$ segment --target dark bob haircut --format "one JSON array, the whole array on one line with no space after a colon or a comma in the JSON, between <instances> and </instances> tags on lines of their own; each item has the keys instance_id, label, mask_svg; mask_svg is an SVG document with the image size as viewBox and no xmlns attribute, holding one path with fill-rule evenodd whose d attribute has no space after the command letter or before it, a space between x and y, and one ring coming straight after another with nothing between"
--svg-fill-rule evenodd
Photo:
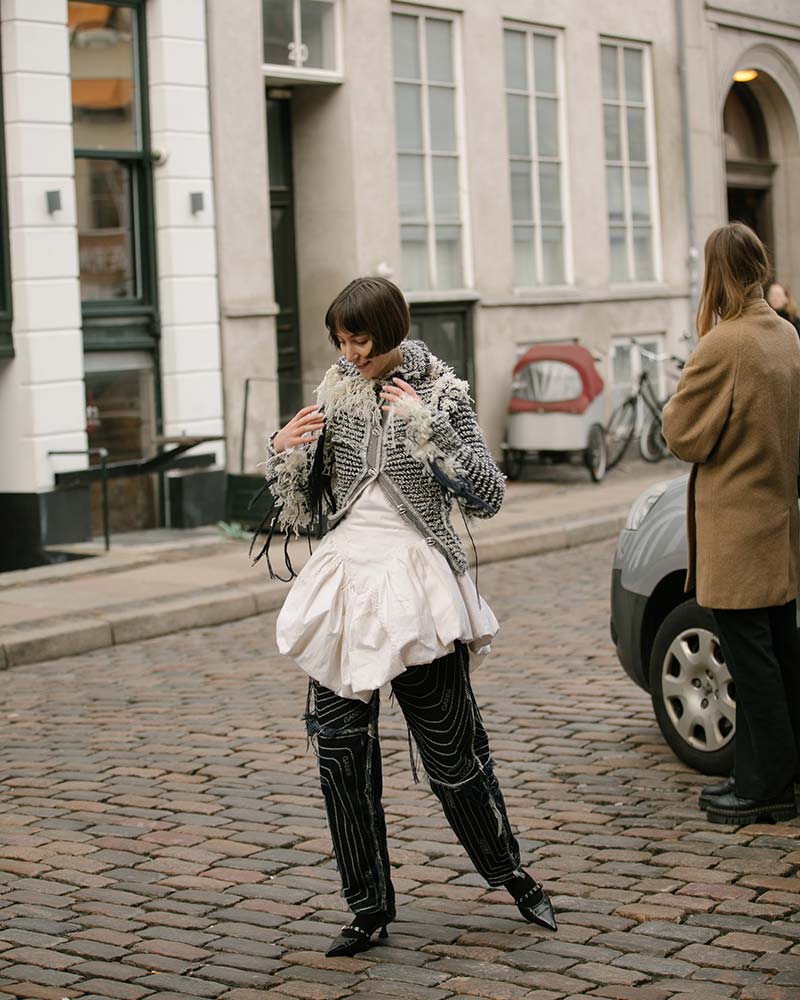
<instances>
[{"instance_id":1,"label":"dark bob haircut","mask_svg":"<svg viewBox=\"0 0 800 1000\"><path fill-rule=\"evenodd\" d=\"M410 330L410 315L408 306L400 289L389 280L379 277L361 277L353 280L336 296L327 311L325 321L329 337L335 347L339 349L338 332L346 332L351 335L366 334L371 338L373 346L370 356L385 354L394 349L404 340Z\"/></svg>"}]
</instances>

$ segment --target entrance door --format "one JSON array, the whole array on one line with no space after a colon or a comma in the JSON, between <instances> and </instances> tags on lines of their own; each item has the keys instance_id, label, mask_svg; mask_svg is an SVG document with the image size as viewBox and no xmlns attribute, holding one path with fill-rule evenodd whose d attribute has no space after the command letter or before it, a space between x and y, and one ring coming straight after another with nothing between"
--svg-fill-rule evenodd
<instances>
[{"instance_id":1,"label":"entrance door","mask_svg":"<svg viewBox=\"0 0 800 1000\"><path fill-rule=\"evenodd\" d=\"M468 381L474 397L474 370L470 303L416 303L411 306L411 328L409 336L413 339L421 339L426 343L434 355L452 366L457 376Z\"/></svg>"},{"instance_id":2,"label":"entrance door","mask_svg":"<svg viewBox=\"0 0 800 1000\"><path fill-rule=\"evenodd\" d=\"M284 424L303 404L302 392L295 239L293 182L291 134L291 97L278 97L267 94L267 110L268 151L274 284L276 301L279 307L277 322L277 342L280 422Z\"/></svg>"},{"instance_id":3,"label":"entrance door","mask_svg":"<svg viewBox=\"0 0 800 1000\"><path fill-rule=\"evenodd\" d=\"M87 437L90 448L107 448L109 462L131 461L151 457L155 454L155 423L154 376L152 355L144 352L88 352L85 356L85 385L87 408ZM113 534L153 528L158 524L158 477L154 475L133 475L109 480L110 527ZM99 481L91 484L91 506L92 534L102 534L102 491ZM100 464L93 455L91 465Z\"/></svg>"},{"instance_id":4,"label":"entrance door","mask_svg":"<svg viewBox=\"0 0 800 1000\"><path fill-rule=\"evenodd\" d=\"M742 222L751 227L771 250L774 249L771 188L775 164L771 161L766 124L756 94L748 84L734 83L727 96L723 112L723 128L725 144L728 220Z\"/></svg>"},{"instance_id":5,"label":"entrance door","mask_svg":"<svg viewBox=\"0 0 800 1000\"><path fill-rule=\"evenodd\" d=\"M729 185L727 190L728 212L728 221L739 221L744 223L754 230L764 243L771 248L773 246L772 235L770 191L768 187L737 187L731 186L731 177L730 172L728 178Z\"/></svg>"}]
</instances>

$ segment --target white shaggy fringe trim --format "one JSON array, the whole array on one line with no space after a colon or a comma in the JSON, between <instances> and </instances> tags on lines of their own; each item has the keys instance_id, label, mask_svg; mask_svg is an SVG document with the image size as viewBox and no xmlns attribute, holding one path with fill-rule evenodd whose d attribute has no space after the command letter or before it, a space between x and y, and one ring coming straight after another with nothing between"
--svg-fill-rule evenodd
<instances>
[{"instance_id":1,"label":"white shaggy fringe trim","mask_svg":"<svg viewBox=\"0 0 800 1000\"><path fill-rule=\"evenodd\" d=\"M407 425L406 452L426 468L436 459L445 473L451 477L457 476L452 460L435 444L433 426L435 415L432 408L419 401L409 397L394 405L395 418L405 419Z\"/></svg>"},{"instance_id":2,"label":"white shaggy fringe trim","mask_svg":"<svg viewBox=\"0 0 800 1000\"><path fill-rule=\"evenodd\" d=\"M305 488L310 470L311 454L307 446L303 445L289 449L277 456L268 463L269 471L275 473L275 478L270 490L281 505L277 514L278 524L285 531L291 530L297 533L311 524L313 517L305 498Z\"/></svg>"}]
</instances>

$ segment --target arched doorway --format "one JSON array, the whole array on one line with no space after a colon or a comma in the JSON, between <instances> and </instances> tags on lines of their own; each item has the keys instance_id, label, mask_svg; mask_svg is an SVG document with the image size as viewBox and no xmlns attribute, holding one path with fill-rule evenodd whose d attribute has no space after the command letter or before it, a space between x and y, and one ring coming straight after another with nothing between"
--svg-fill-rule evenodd
<instances>
[{"instance_id":1,"label":"arched doorway","mask_svg":"<svg viewBox=\"0 0 800 1000\"><path fill-rule=\"evenodd\" d=\"M794 62L776 45L759 43L750 48L730 53L720 74L719 106L723 132L726 206L729 219L741 219L754 227L767 245L777 280L800 289L800 200L796 195L800 182L800 72ZM749 82L733 83L734 73L746 69L755 73Z\"/></svg>"},{"instance_id":2,"label":"arched doorway","mask_svg":"<svg viewBox=\"0 0 800 1000\"><path fill-rule=\"evenodd\" d=\"M775 164L771 158L766 124L758 100L748 83L734 83L728 94L723 110L728 220L743 222L755 230L768 247L773 247L772 182Z\"/></svg>"}]
</instances>

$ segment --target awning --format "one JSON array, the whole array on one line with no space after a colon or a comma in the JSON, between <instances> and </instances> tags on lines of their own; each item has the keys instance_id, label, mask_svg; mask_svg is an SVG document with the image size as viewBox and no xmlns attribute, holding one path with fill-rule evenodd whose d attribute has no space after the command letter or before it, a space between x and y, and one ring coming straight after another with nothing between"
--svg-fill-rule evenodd
<instances>
[{"instance_id":1,"label":"awning","mask_svg":"<svg viewBox=\"0 0 800 1000\"><path fill-rule=\"evenodd\" d=\"M112 9L110 5L85 2L76 2L72 1L68 6L68 26L69 30L93 27L105 27L111 14Z\"/></svg>"},{"instance_id":2,"label":"awning","mask_svg":"<svg viewBox=\"0 0 800 1000\"><path fill-rule=\"evenodd\" d=\"M72 105L77 108L96 111L116 110L128 107L132 103L134 86L133 80L125 78L87 78L87 79L72 79Z\"/></svg>"}]
</instances>

